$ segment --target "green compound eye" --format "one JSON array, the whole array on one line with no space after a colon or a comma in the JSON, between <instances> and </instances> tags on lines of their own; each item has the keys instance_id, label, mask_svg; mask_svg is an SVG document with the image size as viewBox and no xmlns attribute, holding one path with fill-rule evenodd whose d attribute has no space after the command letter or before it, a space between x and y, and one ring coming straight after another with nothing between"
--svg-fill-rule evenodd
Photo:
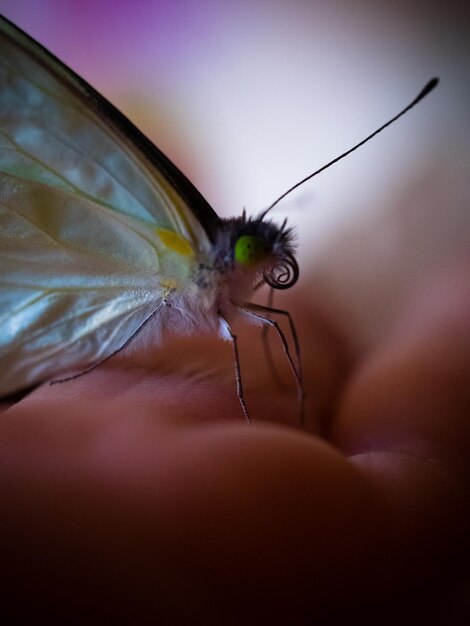
<instances>
[{"instance_id":1,"label":"green compound eye","mask_svg":"<svg viewBox=\"0 0 470 626\"><path fill-rule=\"evenodd\" d=\"M236 242L234 254L236 262L242 266L253 267L265 259L268 255L265 243L258 237L251 235L243 235Z\"/></svg>"}]
</instances>

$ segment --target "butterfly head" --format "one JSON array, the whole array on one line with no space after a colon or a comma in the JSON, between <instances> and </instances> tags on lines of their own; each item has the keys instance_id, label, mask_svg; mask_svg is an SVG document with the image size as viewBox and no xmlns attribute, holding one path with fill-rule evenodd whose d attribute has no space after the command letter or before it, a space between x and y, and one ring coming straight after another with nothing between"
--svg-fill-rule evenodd
<instances>
[{"instance_id":1,"label":"butterfly head","mask_svg":"<svg viewBox=\"0 0 470 626\"><path fill-rule=\"evenodd\" d=\"M245 214L240 218L224 220L217 247L223 260L225 267L236 268L243 272L253 273L262 277L267 284L276 289L287 289L295 284L299 276L299 269L294 254L294 240L292 228L286 227L286 220L280 227L272 222L261 218L247 218Z\"/></svg>"}]
</instances>

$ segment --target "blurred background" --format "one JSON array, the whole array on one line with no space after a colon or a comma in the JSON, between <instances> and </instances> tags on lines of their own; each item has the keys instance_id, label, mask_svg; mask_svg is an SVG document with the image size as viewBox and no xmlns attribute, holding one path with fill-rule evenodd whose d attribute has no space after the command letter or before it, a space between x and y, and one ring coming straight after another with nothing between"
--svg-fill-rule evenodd
<instances>
[{"instance_id":1,"label":"blurred background","mask_svg":"<svg viewBox=\"0 0 470 626\"><path fill-rule=\"evenodd\" d=\"M410 102L432 76L440 76L441 84L422 104L376 139L290 196L272 216L297 225L303 290L316 306L337 320L358 350L368 349L383 336L402 307L421 284L470 248L470 38L469 9L464 3L414 0L311 0L137 0L118 2L111 0L0 0L0 12L42 43L120 108L187 174L221 216L259 212L294 183L355 144Z\"/></svg>"}]
</instances>

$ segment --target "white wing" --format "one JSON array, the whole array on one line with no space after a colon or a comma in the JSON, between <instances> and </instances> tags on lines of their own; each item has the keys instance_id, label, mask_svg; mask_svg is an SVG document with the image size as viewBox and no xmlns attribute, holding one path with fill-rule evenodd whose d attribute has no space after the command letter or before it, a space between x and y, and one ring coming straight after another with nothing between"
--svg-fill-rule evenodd
<instances>
[{"instance_id":1,"label":"white wing","mask_svg":"<svg viewBox=\"0 0 470 626\"><path fill-rule=\"evenodd\" d=\"M186 239L194 249L208 249L210 244L205 231L187 204L198 199L198 191L118 113L89 87L13 26L0 18L0 396L40 381L65 369L95 362L121 345L161 301L161 281L170 278L181 283L186 280L193 261L191 255L168 251L157 229L167 229Z\"/></svg>"}]
</instances>

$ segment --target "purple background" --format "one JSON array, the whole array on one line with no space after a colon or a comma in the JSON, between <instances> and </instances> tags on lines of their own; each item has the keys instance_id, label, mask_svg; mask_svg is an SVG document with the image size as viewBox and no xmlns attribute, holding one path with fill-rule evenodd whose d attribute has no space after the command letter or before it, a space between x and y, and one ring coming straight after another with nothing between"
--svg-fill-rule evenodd
<instances>
[{"instance_id":1,"label":"purple background","mask_svg":"<svg viewBox=\"0 0 470 626\"><path fill-rule=\"evenodd\" d=\"M353 327L361 344L375 339L397 302L411 294L416 283L462 249L470 248L469 171L470 141L469 10L460 2L374 1L241 0L226 3L219 0L103 2L50 0L44 1L0 0L0 12L35 37L122 109L186 172L220 214L239 214L244 206L250 213L262 209L294 182L353 145L408 103L434 74L441 76L441 85L424 103L379 138L299 191L276 212L280 219L287 215L299 228L302 265L314 298L320 293L325 305L342 311L343 322Z\"/></svg>"}]
</instances>

